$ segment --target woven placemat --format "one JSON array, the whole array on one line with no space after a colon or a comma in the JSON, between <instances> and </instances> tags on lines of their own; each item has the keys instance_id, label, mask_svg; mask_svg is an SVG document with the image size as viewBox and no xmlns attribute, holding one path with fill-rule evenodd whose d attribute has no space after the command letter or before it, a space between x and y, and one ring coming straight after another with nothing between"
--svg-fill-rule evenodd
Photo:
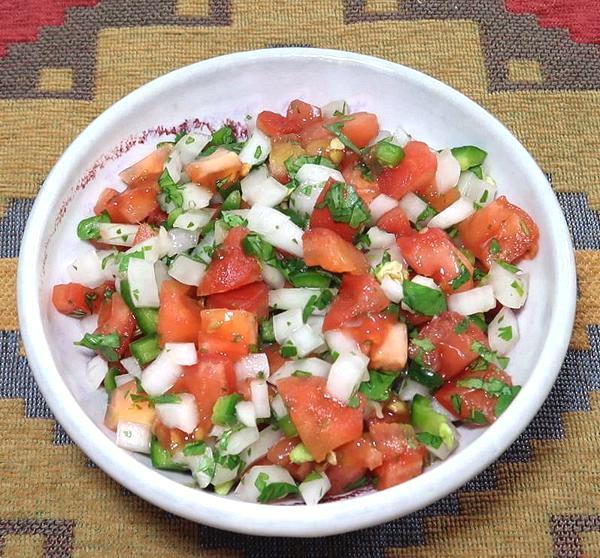
<instances>
[{"instance_id":1,"label":"woven placemat","mask_svg":"<svg viewBox=\"0 0 600 558\"><path fill-rule=\"evenodd\" d=\"M266 0L254 1L232 0L0 0L0 415L0 555L13 557L68 556L247 556L251 557L316 556L382 557L387 556L600 556L600 329L600 133L600 2L596 0L438 0ZM315 540L268 539L231 534L185 521L152 507L111 480L85 457L54 421L32 378L20 342L15 305L15 275L19 243L34 196L56 159L82 128L124 94L169 70L219 54L274 46L309 46L338 48L380 56L422 70L458 88L497 115L525 144L551 179L575 240L579 284L577 317L570 350L552 393L535 420L500 460L462 489L412 516L361 532Z\"/></svg>"}]
</instances>

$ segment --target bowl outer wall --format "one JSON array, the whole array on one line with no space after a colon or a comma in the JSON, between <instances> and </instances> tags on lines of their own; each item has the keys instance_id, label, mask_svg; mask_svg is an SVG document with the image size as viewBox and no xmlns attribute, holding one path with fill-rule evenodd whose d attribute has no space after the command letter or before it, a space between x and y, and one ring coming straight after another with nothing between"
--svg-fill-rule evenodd
<instances>
[{"instance_id":1,"label":"bowl outer wall","mask_svg":"<svg viewBox=\"0 0 600 558\"><path fill-rule=\"evenodd\" d=\"M544 175L527 151L502 124L476 103L450 87L418 71L377 58L334 50L289 48L252 51L227 55L200 62L165 75L139 88L115 104L93 121L68 148L48 176L35 201L23 238L20 259L17 280L18 313L24 345L37 383L56 418L79 447L101 468L114 479L142 498L174 514L214 527L254 535L313 537L341 533L382 523L418 510L457 489L497 459L529 424L549 393L566 352L574 318L576 295L575 261L569 231L553 192ZM520 394L502 417L454 458L408 482L386 490L348 499L320 504L316 507L263 505L234 501L178 484L140 463L106 437L80 407L60 375L44 331L40 281L43 256L43 239L47 234L50 219L61 198L61 178L93 150L94 136L127 115L127 107L157 94L173 80L188 72L209 72L249 61L292 60L299 59L324 59L343 64L366 65L379 71L397 74L452 100L487 122L491 133L500 140L514 144L514 156L516 163L526 169L528 181L533 187L545 189L544 210L553 224L554 273L561 276L561 292L556 294L546 340L536 365Z\"/></svg>"}]
</instances>

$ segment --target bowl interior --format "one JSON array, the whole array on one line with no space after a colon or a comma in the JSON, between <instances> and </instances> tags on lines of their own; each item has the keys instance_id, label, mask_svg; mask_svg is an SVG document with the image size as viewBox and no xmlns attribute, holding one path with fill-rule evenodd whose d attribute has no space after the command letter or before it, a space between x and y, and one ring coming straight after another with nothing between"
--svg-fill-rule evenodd
<instances>
[{"instance_id":1,"label":"bowl interior","mask_svg":"<svg viewBox=\"0 0 600 558\"><path fill-rule=\"evenodd\" d=\"M559 293L564 293L564 270L572 274L568 235L563 220L557 228L558 207L546 180L519 143L485 111L452 90L419 73L383 61L328 51L293 50L280 52L275 50L222 58L194 65L152 82L109 109L74 142L50 175L34 211L36 234L28 230L23 253L32 266L27 271L20 269L21 276L28 275L20 284L20 307L25 342L36 376L53 409L79 444L78 428L66 415L83 412L94 423L97 437L115 438L102 424L106 398L100 391L89 393L82 376L89 354L72 344L83 335L83 323L61 316L50 307L51 285L69 280L65 267L87 247L74 233L78 220L91 214L98 195L106 186L121 189L117 173L149 152L167 133L187 122L190 127L217 126L227 119L243 123L246 116L264 109L283 111L290 99L299 98L318 105L337 99L345 99L353 110L367 110L378 114L382 128L392 130L400 126L435 149L472 143L488 151L487 170L497 181L500 194L527 210L539 225L541 238L538 256L522 265L530 274L530 297L518 317L523 337L512 353L508 369L516 383L524 385L522 393L495 426L489 429L461 429L461 448L446 462L415 480L429 487L419 506L447 493L451 488L435 484L452 471L463 470L462 483L498 455L528 422L553 382L565 349L570 329L570 292L560 306ZM375 514L353 523L340 516L335 524L319 528L322 534L369 524L416 509L414 503L392 495L391 489L388 501L394 500L393 515ZM52 382L63 381L72 397L59 411L56 390ZM34 320L49 359L41 371L39 342L31 339ZM115 447L105 462L123 468L125 452ZM478 464L466 464L466 451L478 437ZM173 511L209 523L200 510ZM221 497L206 495L196 500L206 507ZM35 294L24 301L24 283L35 288ZM170 474L171 479L184 484L191 480L186 475ZM292 523L279 534L298 534ZM37 306L36 311L24 320L22 315ZM136 456L144 465L149 465L149 458ZM540 370L544 355L550 365ZM95 449L83 446L93 459ZM236 528L217 520L219 527ZM348 501L330 505L353 505ZM147 494L140 494L162 505Z\"/></svg>"}]
</instances>

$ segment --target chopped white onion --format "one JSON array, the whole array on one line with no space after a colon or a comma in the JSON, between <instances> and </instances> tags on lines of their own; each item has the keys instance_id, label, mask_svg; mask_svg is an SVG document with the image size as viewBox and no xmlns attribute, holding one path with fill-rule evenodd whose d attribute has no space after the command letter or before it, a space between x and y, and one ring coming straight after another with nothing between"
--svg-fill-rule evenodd
<instances>
[{"instance_id":1,"label":"chopped white onion","mask_svg":"<svg viewBox=\"0 0 600 558\"><path fill-rule=\"evenodd\" d=\"M458 184L458 188L462 195L481 206L485 206L491 203L495 199L497 188L495 185L483 180L480 180L474 173L467 171L461 174Z\"/></svg>"},{"instance_id":2,"label":"chopped white onion","mask_svg":"<svg viewBox=\"0 0 600 558\"><path fill-rule=\"evenodd\" d=\"M88 362L86 369L86 378L90 387L95 390L101 385L108 371L108 363L99 355L97 355Z\"/></svg>"},{"instance_id":3,"label":"chopped white onion","mask_svg":"<svg viewBox=\"0 0 600 558\"><path fill-rule=\"evenodd\" d=\"M335 100L328 103L321 108L321 113L323 118L325 119L333 117L336 113L347 114L348 110L348 106L345 100Z\"/></svg>"},{"instance_id":4,"label":"chopped white onion","mask_svg":"<svg viewBox=\"0 0 600 558\"><path fill-rule=\"evenodd\" d=\"M210 189L200 186L190 181L189 183L185 184L179 188L183 198L182 208L184 211L195 210L208 207L213 194Z\"/></svg>"},{"instance_id":5,"label":"chopped white onion","mask_svg":"<svg viewBox=\"0 0 600 558\"><path fill-rule=\"evenodd\" d=\"M394 303L400 303L404 297L404 293L402 283L393 279L389 277L384 277L381 283L381 287L384 293L389 300Z\"/></svg>"},{"instance_id":6,"label":"chopped white onion","mask_svg":"<svg viewBox=\"0 0 600 558\"><path fill-rule=\"evenodd\" d=\"M384 194L379 194L373 199L369 205L369 209L371 216L371 220L375 223L385 214L398 206L398 200Z\"/></svg>"},{"instance_id":7,"label":"chopped white onion","mask_svg":"<svg viewBox=\"0 0 600 558\"><path fill-rule=\"evenodd\" d=\"M187 165L195 159L211 140L211 135L199 132L189 133L183 136L176 144L173 151L174 153L178 153L182 165Z\"/></svg>"},{"instance_id":8,"label":"chopped white onion","mask_svg":"<svg viewBox=\"0 0 600 558\"><path fill-rule=\"evenodd\" d=\"M473 202L467 198L461 197L432 218L428 223L428 227L446 229L464 220L476 212Z\"/></svg>"},{"instance_id":9,"label":"chopped white onion","mask_svg":"<svg viewBox=\"0 0 600 558\"><path fill-rule=\"evenodd\" d=\"M290 197L290 207L299 213L305 215L311 215L313 212L318 199L324 187L324 184L300 184L295 188Z\"/></svg>"},{"instance_id":10,"label":"chopped white onion","mask_svg":"<svg viewBox=\"0 0 600 558\"><path fill-rule=\"evenodd\" d=\"M182 393L177 395L179 401L175 403L156 403L155 406L158 417L163 424L169 428L177 428L189 434L191 434L199 423L199 414L197 404L193 395L188 393Z\"/></svg>"},{"instance_id":11,"label":"chopped white onion","mask_svg":"<svg viewBox=\"0 0 600 558\"><path fill-rule=\"evenodd\" d=\"M496 306L496 301L493 289L489 284L484 286L478 287L448 296L447 303L449 310L466 316L490 310Z\"/></svg>"},{"instance_id":12,"label":"chopped white onion","mask_svg":"<svg viewBox=\"0 0 600 558\"><path fill-rule=\"evenodd\" d=\"M410 280L414 283L434 289L440 291L440 287L435 282L432 278L427 277L419 275L416 275Z\"/></svg>"},{"instance_id":13,"label":"chopped white onion","mask_svg":"<svg viewBox=\"0 0 600 558\"><path fill-rule=\"evenodd\" d=\"M292 333L303 326L304 322L303 321L302 310L299 308L294 308L273 316L273 326L275 338L278 343L281 344L285 343Z\"/></svg>"},{"instance_id":14,"label":"chopped white onion","mask_svg":"<svg viewBox=\"0 0 600 558\"><path fill-rule=\"evenodd\" d=\"M411 139L411 137L403 128L399 127L394 131L393 136L393 143L402 147L404 147Z\"/></svg>"},{"instance_id":15,"label":"chopped white onion","mask_svg":"<svg viewBox=\"0 0 600 558\"><path fill-rule=\"evenodd\" d=\"M121 360L120 363L123 367L128 373L130 375L136 378L141 378L142 370L140 365L135 357L131 356Z\"/></svg>"},{"instance_id":16,"label":"chopped white onion","mask_svg":"<svg viewBox=\"0 0 600 558\"><path fill-rule=\"evenodd\" d=\"M344 353L354 353L358 354L360 352L360 348L357 342L351 337L338 330L330 330L324 333L325 340L331 351L336 352L339 354Z\"/></svg>"},{"instance_id":17,"label":"chopped white onion","mask_svg":"<svg viewBox=\"0 0 600 558\"><path fill-rule=\"evenodd\" d=\"M395 235L382 230L375 226L368 229L367 235L370 241L370 249L384 248L388 248L396 244L396 239Z\"/></svg>"},{"instance_id":18,"label":"chopped white onion","mask_svg":"<svg viewBox=\"0 0 600 558\"><path fill-rule=\"evenodd\" d=\"M199 285L206 272L206 266L202 263L184 254L179 254L173 261L168 270L169 275L181 283L188 285L195 286Z\"/></svg>"},{"instance_id":19,"label":"chopped white onion","mask_svg":"<svg viewBox=\"0 0 600 558\"><path fill-rule=\"evenodd\" d=\"M261 168L251 172L251 173L241 181L242 199L252 206L257 204L263 206L270 207L274 207L278 205L287 197L289 192L288 188L279 182L273 176L266 176L262 179L256 180L253 174L261 172Z\"/></svg>"},{"instance_id":20,"label":"chopped white onion","mask_svg":"<svg viewBox=\"0 0 600 558\"><path fill-rule=\"evenodd\" d=\"M171 360L176 364L183 366L195 365L198 361L198 356L194 342L170 342L164 344L164 349L168 354Z\"/></svg>"},{"instance_id":21,"label":"chopped white onion","mask_svg":"<svg viewBox=\"0 0 600 558\"><path fill-rule=\"evenodd\" d=\"M300 493L306 505L316 505L325 495L331 489L331 484L327 476L324 472L320 472L318 480L317 478L311 478L310 480L306 480L299 484L299 489Z\"/></svg>"},{"instance_id":22,"label":"chopped white onion","mask_svg":"<svg viewBox=\"0 0 600 558\"><path fill-rule=\"evenodd\" d=\"M150 453L150 444L152 436L149 425L126 421L119 421L117 425L116 440L116 444L120 447L127 450L142 453Z\"/></svg>"},{"instance_id":23,"label":"chopped white onion","mask_svg":"<svg viewBox=\"0 0 600 558\"><path fill-rule=\"evenodd\" d=\"M270 374L270 369L268 359L266 353L254 353L242 357L235 363L234 368L237 380L241 382L249 378L268 378Z\"/></svg>"},{"instance_id":24,"label":"chopped white onion","mask_svg":"<svg viewBox=\"0 0 600 558\"><path fill-rule=\"evenodd\" d=\"M323 336L323 327L325 316L310 315L307 320L307 324L319 335Z\"/></svg>"},{"instance_id":25,"label":"chopped white onion","mask_svg":"<svg viewBox=\"0 0 600 558\"><path fill-rule=\"evenodd\" d=\"M243 424L248 427L256 427L256 419L257 419L254 405L252 401L239 401L236 405L236 415L239 421Z\"/></svg>"},{"instance_id":26,"label":"chopped white onion","mask_svg":"<svg viewBox=\"0 0 600 558\"><path fill-rule=\"evenodd\" d=\"M231 469L224 466L217 462L215 466L215 472L211 482L214 486L218 486L223 483L231 481L237 478L241 463L239 463Z\"/></svg>"},{"instance_id":27,"label":"chopped white onion","mask_svg":"<svg viewBox=\"0 0 600 558\"><path fill-rule=\"evenodd\" d=\"M240 455L240 457L247 466L267 455L268 451L283 437L283 432L278 428L270 425L260 431L258 439L243 451Z\"/></svg>"},{"instance_id":28,"label":"chopped white onion","mask_svg":"<svg viewBox=\"0 0 600 558\"><path fill-rule=\"evenodd\" d=\"M303 257L303 244L302 242L303 230L292 222L288 216L273 208L257 204L249 210L247 216L248 228L254 232L263 235L266 241L278 248L298 257Z\"/></svg>"},{"instance_id":29,"label":"chopped white onion","mask_svg":"<svg viewBox=\"0 0 600 558\"><path fill-rule=\"evenodd\" d=\"M295 346L297 350L297 357L302 358L315 350L323 344L323 338L315 332L313 330L308 324L304 324L299 328L291 333L288 340L291 344Z\"/></svg>"},{"instance_id":30,"label":"chopped white onion","mask_svg":"<svg viewBox=\"0 0 600 558\"><path fill-rule=\"evenodd\" d=\"M295 178L300 185L317 185L325 183L331 178L338 182L345 182L344 178L341 172L336 169L333 169L327 166L310 163L305 163L298 170Z\"/></svg>"},{"instance_id":31,"label":"chopped white onion","mask_svg":"<svg viewBox=\"0 0 600 558\"><path fill-rule=\"evenodd\" d=\"M500 311L489 324L488 329L488 341L491 349L502 356L508 354L518 342L520 338L518 323L514 313L509 307L503 307Z\"/></svg>"},{"instance_id":32,"label":"chopped white onion","mask_svg":"<svg viewBox=\"0 0 600 558\"><path fill-rule=\"evenodd\" d=\"M455 450L458 445L460 438L459 432L456 428L452 423L448 423L448 426L452 432L454 441L453 445L449 448L444 442L437 448L427 445L426 446L429 452L438 459L443 460L449 457L451 453Z\"/></svg>"},{"instance_id":33,"label":"chopped white onion","mask_svg":"<svg viewBox=\"0 0 600 558\"><path fill-rule=\"evenodd\" d=\"M122 224L114 223L99 223L97 226L100 236L98 240L104 244L123 246L132 246L139 227L139 225Z\"/></svg>"},{"instance_id":34,"label":"chopped white onion","mask_svg":"<svg viewBox=\"0 0 600 558\"><path fill-rule=\"evenodd\" d=\"M163 261L157 260L154 264L154 269L157 286L160 295L161 284L166 280L169 280L168 267Z\"/></svg>"},{"instance_id":35,"label":"chopped white onion","mask_svg":"<svg viewBox=\"0 0 600 558\"><path fill-rule=\"evenodd\" d=\"M239 154L240 160L244 163L254 166L264 162L267 158L271 151L271 139L263 133L260 129L256 128L249 137Z\"/></svg>"},{"instance_id":36,"label":"chopped white onion","mask_svg":"<svg viewBox=\"0 0 600 558\"><path fill-rule=\"evenodd\" d=\"M183 165L178 152L174 149L167 160L165 165L165 169L168 173L172 181L176 183L180 181L181 177L181 173L183 169Z\"/></svg>"},{"instance_id":37,"label":"chopped white onion","mask_svg":"<svg viewBox=\"0 0 600 558\"><path fill-rule=\"evenodd\" d=\"M222 220L218 220L215 222L214 233L214 241L216 245L222 244L230 229Z\"/></svg>"},{"instance_id":38,"label":"chopped white onion","mask_svg":"<svg viewBox=\"0 0 600 558\"><path fill-rule=\"evenodd\" d=\"M186 230L178 228L174 228L167 232L171 243L171 245L168 254L170 256L184 252L195 247L198 243L199 235L199 231L195 230Z\"/></svg>"},{"instance_id":39,"label":"chopped white onion","mask_svg":"<svg viewBox=\"0 0 600 558\"><path fill-rule=\"evenodd\" d=\"M276 483L283 483L290 484L295 486L295 481L286 469L277 465L269 466L256 466L251 468L241 479L235 491L235 495L241 500L249 502L258 502L260 493L256 485L256 480L261 473L267 474L267 484Z\"/></svg>"},{"instance_id":40,"label":"chopped white onion","mask_svg":"<svg viewBox=\"0 0 600 558\"><path fill-rule=\"evenodd\" d=\"M122 374L115 376L115 383L117 387L119 387L125 384L135 380L135 377L128 373L124 374Z\"/></svg>"},{"instance_id":41,"label":"chopped white onion","mask_svg":"<svg viewBox=\"0 0 600 558\"><path fill-rule=\"evenodd\" d=\"M445 149L439 153L436 153L437 163L437 167L434 180L434 184L439 194L445 193L457 185L460 177L461 171L460 163L458 161L453 155L450 149Z\"/></svg>"},{"instance_id":42,"label":"chopped white onion","mask_svg":"<svg viewBox=\"0 0 600 558\"><path fill-rule=\"evenodd\" d=\"M145 392L151 396L157 396L163 394L175 384L182 372L181 366L176 364L170 357L169 353L163 350L154 361L145 368L142 373L142 386Z\"/></svg>"},{"instance_id":43,"label":"chopped white onion","mask_svg":"<svg viewBox=\"0 0 600 558\"><path fill-rule=\"evenodd\" d=\"M295 360L287 362L280 367L268 380L271 383L276 384L283 379L292 376L295 371L307 372L314 376L325 378L327 377L331 368L331 364L328 362L315 357L310 357L310 358ZM282 416L288 415L287 410L285 412Z\"/></svg>"},{"instance_id":44,"label":"chopped white onion","mask_svg":"<svg viewBox=\"0 0 600 558\"><path fill-rule=\"evenodd\" d=\"M429 398L430 394L429 390L422 384L411 379L407 378L398 394L401 400L406 401L412 401L413 397L417 394L422 395Z\"/></svg>"},{"instance_id":45,"label":"chopped white onion","mask_svg":"<svg viewBox=\"0 0 600 558\"><path fill-rule=\"evenodd\" d=\"M343 403L346 404L355 391L358 385L362 380L366 372L368 375L367 364L361 356L353 353L341 353L331 367L327 381L326 390L331 396Z\"/></svg>"},{"instance_id":46,"label":"chopped white onion","mask_svg":"<svg viewBox=\"0 0 600 558\"><path fill-rule=\"evenodd\" d=\"M288 415L288 411L283 401L281 395L277 394L271 401L271 407L275 416L278 418L282 418Z\"/></svg>"},{"instance_id":47,"label":"chopped white onion","mask_svg":"<svg viewBox=\"0 0 600 558\"><path fill-rule=\"evenodd\" d=\"M297 309L303 309L312 297L321 295L323 289L315 288L285 288L272 290L268 292L269 304L272 308L280 310ZM323 315L327 313L327 308L320 310L315 308L312 313L319 315ZM334 295L338 292L334 289L329 289Z\"/></svg>"},{"instance_id":48,"label":"chopped white onion","mask_svg":"<svg viewBox=\"0 0 600 558\"><path fill-rule=\"evenodd\" d=\"M104 282L112 278L106 271L102 269L102 261L104 257L100 257L99 253L92 249L81 254L68 268L68 273L72 281L87 286L85 287L95 288L99 286Z\"/></svg>"},{"instance_id":49,"label":"chopped white onion","mask_svg":"<svg viewBox=\"0 0 600 558\"><path fill-rule=\"evenodd\" d=\"M494 262L490 269L488 283L492 286L496 299L504 306L515 309L522 307L525 303L528 292L529 275L526 273L514 273L503 267L500 263Z\"/></svg>"},{"instance_id":50,"label":"chopped white onion","mask_svg":"<svg viewBox=\"0 0 600 558\"><path fill-rule=\"evenodd\" d=\"M272 289L278 289L282 288L285 284L285 278L283 274L279 270L272 266L267 264L263 264L262 271L262 277L266 284Z\"/></svg>"},{"instance_id":51,"label":"chopped white onion","mask_svg":"<svg viewBox=\"0 0 600 558\"><path fill-rule=\"evenodd\" d=\"M142 259L134 258L129 259L127 271L127 276L132 297L133 302L136 307L145 307L158 308L160 304L158 290L153 263Z\"/></svg>"},{"instance_id":52,"label":"chopped white onion","mask_svg":"<svg viewBox=\"0 0 600 558\"><path fill-rule=\"evenodd\" d=\"M399 201L399 205L411 222L416 223L425 210L429 207L428 204L415 194L411 192L409 192L402 197L403 198ZM421 220L420 224L426 224L428 220Z\"/></svg>"},{"instance_id":53,"label":"chopped white onion","mask_svg":"<svg viewBox=\"0 0 600 558\"><path fill-rule=\"evenodd\" d=\"M268 383L264 380L251 380L250 385L251 399L254 407L256 418L269 418L271 412L270 408Z\"/></svg>"},{"instance_id":54,"label":"chopped white onion","mask_svg":"<svg viewBox=\"0 0 600 558\"><path fill-rule=\"evenodd\" d=\"M232 432L228 440L226 447L223 451L224 454L229 455L237 455L257 441L259 438L259 430L255 427L245 427L240 430Z\"/></svg>"},{"instance_id":55,"label":"chopped white onion","mask_svg":"<svg viewBox=\"0 0 600 558\"><path fill-rule=\"evenodd\" d=\"M176 228L193 231L200 229L209 223L216 211L216 209L208 208L196 209L181 213L175 220L172 227Z\"/></svg>"}]
</instances>

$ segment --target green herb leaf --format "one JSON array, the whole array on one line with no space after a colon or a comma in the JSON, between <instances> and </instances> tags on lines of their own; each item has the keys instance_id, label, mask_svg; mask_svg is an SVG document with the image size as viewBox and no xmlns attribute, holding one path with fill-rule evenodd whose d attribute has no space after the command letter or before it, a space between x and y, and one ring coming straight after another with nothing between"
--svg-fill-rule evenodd
<instances>
[{"instance_id":1,"label":"green herb leaf","mask_svg":"<svg viewBox=\"0 0 600 558\"><path fill-rule=\"evenodd\" d=\"M454 332L459 335L466 332L469 326L470 322L468 318L465 318L459 322L454 328Z\"/></svg>"},{"instance_id":2,"label":"green herb leaf","mask_svg":"<svg viewBox=\"0 0 600 558\"><path fill-rule=\"evenodd\" d=\"M183 207L183 197L181 190L171 177L167 169L165 169L159 179L159 186L161 190L165 195L165 202L174 204L177 207Z\"/></svg>"},{"instance_id":3,"label":"green herb leaf","mask_svg":"<svg viewBox=\"0 0 600 558\"><path fill-rule=\"evenodd\" d=\"M498 417L503 414L503 413L508 407L510 405L521 389L521 386L512 386L510 393L503 394L499 397L495 407L495 416Z\"/></svg>"},{"instance_id":4,"label":"green herb leaf","mask_svg":"<svg viewBox=\"0 0 600 558\"><path fill-rule=\"evenodd\" d=\"M461 286L467 282L472 277L468 270L466 266L461 262L459 264L460 271L459 275L452 280L450 284L453 290L457 290Z\"/></svg>"},{"instance_id":5,"label":"green herb leaf","mask_svg":"<svg viewBox=\"0 0 600 558\"><path fill-rule=\"evenodd\" d=\"M451 404L457 416L460 416L461 412L462 405L462 401L459 395L455 394L451 396Z\"/></svg>"},{"instance_id":6,"label":"green herb leaf","mask_svg":"<svg viewBox=\"0 0 600 558\"><path fill-rule=\"evenodd\" d=\"M512 273L517 273L521 271L518 267L505 261L501 260L496 260L496 263L502 267L503 268Z\"/></svg>"},{"instance_id":7,"label":"green herb leaf","mask_svg":"<svg viewBox=\"0 0 600 558\"><path fill-rule=\"evenodd\" d=\"M358 155L362 157L362 152L342 131L344 126L346 122L353 119L350 117L343 117L340 121L327 125L325 125L322 127L329 131L338 137L342 144L350 149Z\"/></svg>"},{"instance_id":8,"label":"green herb leaf","mask_svg":"<svg viewBox=\"0 0 600 558\"><path fill-rule=\"evenodd\" d=\"M295 346L288 342L285 343L285 344L280 347L280 353L283 358L292 358L296 356L297 356L297 349Z\"/></svg>"},{"instance_id":9,"label":"green herb leaf","mask_svg":"<svg viewBox=\"0 0 600 558\"><path fill-rule=\"evenodd\" d=\"M210 144L215 145L223 145L235 143L236 139L234 134L232 128L228 126L223 126L213 133L211 139Z\"/></svg>"},{"instance_id":10,"label":"green herb leaf","mask_svg":"<svg viewBox=\"0 0 600 558\"><path fill-rule=\"evenodd\" d=\"M505 369L509 362L509 358L504 356L500 356L495 352L489 349L479 341L474 341L471 346L471 350L476 353L480 355L484 360L491 364L498 366L503 369Z\"/></svg>"},{"instance_id":11,"label":"green herb leaf","mask_svg":"<svg viewBox=\"0 0 600 558\"><path fill-rule=\"evenodd\" d=\"M94 216L81 220L77 227L77 234L80 239L85 240L94 240L100 238L100 233L98 225L100 223L110 223L110 217L107 211L104 211L99 215Z\"/></svg>"},{"instance_id":12,"label":"green herb leaf","mask_svg":"<svg viewBox=\"0 0 600 558\"><path fill-rule=\"evenodd\" d=\"M432 391L437 389L443 385L443 378L436 372L424 366L418 364L414 359L409 362L407 377L423 385Z\"/></svg>"},{"instance_id":13,"label":"green herb leaf","mask_svg":"<svg viewBox=\"0 0 600 558\"><path fill-rule=\"evenodd\" d=\"M119 360L119 356L115 349L120 348L120 337L116 331L107 335L86 333L82 339L74 344L94 350L109 362L113 362Z\"/></svg>"},{"instance_id":14,"label":"green herb leaf","mask_svg":"<svg viewBox=\"0 0 600 558\"><path fill-rule=\"evenodd\" d=\"M121 373L119 369L114 367L110 367L105 377L103 383L105 389L108 394L112 393L117 387L115 378Z\"/></svg>"},{"instance_id":15,"label":"green herb leaf","mask_svg":"<svg viewBox=\"0 0 600 558\"><path fill-rule=\"evenodd\" d=\"M488 422L485 416L481 411L474 409L473 409L467 420L469 422L480 425L486 425L489 423Z\"/></svg>"},{"instance_id":16,"label":"green herb leaf","mask_svg":"<svg viewBox=\"0 0 600 558\"><path fill-rule=\"evenodd\" d=\"M205 442L199 441L197 442L189 443L184 446L183 453L184 456L189 456L202 455L206 450L207 446Z\"/></svg>"},{"instance_id":17,"label":"green herb leaf","mask_svg":"<svg viewBox=\"0 0 600 558\"><path fill-rule=\"evenodd\" d=\"M295 370L292 374L292 376L297 377L311 377L313 374L311 372L300 370Z\"/></svg>"},{"instance_id":18,"label":"green herb leaf","mask_svg":"<svg viewBox=\"0 0 600 558\"><path fill-rule=\"evenodd\" d=\"M499 337L505 341L509 341L512 340L513 336L512 326L505 326L499 328L498 333Z\"/></svg>"},{"instance_id":19,"label":"green herb leaf","mask_svg":"<svg viewBox=\"0 0 600 558\"><path fill-rule=\"evenodd\" d=\"M182 400L178 395L174 394L165 394L157 396L149 397L148 398L154 405L158 404L171 404L178 403Z\"/></svg>"},{"instance_id":20,"label":"green herb leaf","mask_svg":"<svg viewBox=\"0 0 600 558\"><path fill-rule=\"evenodd\" d=\"M246 219L240 215L235 214L230 212L223 212L221 216L222 220L228 228L242 227L246 227L248 223Z\"/></svg>"},{"instance_id":21,"label":"green herb leaf","mask_svg":"<svg viewBox=\"0 0 600 558\"><path fill-rule=\"evenodd\" d=\"M359 389L369 400L376 401L386 401L391 396L391 387L399 375L399 372L384 372L372 370L369 373L369 380L361 383Z\"/></svg>"},{"instance_id":22,"label":"green herb leaf","mask_svg":"<svg viewBox=\"0 0 600 558\"><path fill-rule=\"evenodd\" d=\"M227 211L236 210L240 208L241 204L241 192L238 190L233 190L227 197L224 201L221 207L222 211Z\"/></svg>"},{"instance_id":23,"label":"green herb leaf","mask_svg":"<svg viewBox=\"0 0 600 558\"><path fill-rule=\"evenodd\" d=\"M399 146L385 139L377 143L372 149L377 162L383 167L396 167L403 159L405 155L404 150Z\"/></svg>"},{"instance_id":24,"label":"green herb leaf","mask_svg":"<svg viewBox=\"0 0 600 558\"><path fill-rule=\"evenodd\" d=\"M437 435L426 432L420 432L416 434L416 439L420 442L428 446L432 447L436 449L440 447L443 441L441 437Z\"/></svg>"},{"instance_id":25,"label":"green herb leaf","mask_svg":"<svg viewBox=\"0 0 600 558\"><path fill-rule=\"evenodd\" d=\"M352 228L356 228L370 220L370 213L368 208L356 192L353 186L340 182L335 182L329 188L322 203L317 205L318 208L328 208L334 221L339 222L348 223Z\"/></svg>"},{"instance_id":26,"label":"green herb leaf","mask_svg":"<svg viewBox=\"0 0 600 558\"><path fill-rule=\"evenodd\" d=\"M236 393L228 395L220 396L217 400L214 405L211 419L214 424L225 426L232 426L237 422L236 411L236 405L241 400L241 396Z\"/></svg>"},{"instance_id":27,"label":"green herb leaf","mask_svg":"<svg viewBox=\"0 0 600 558\"><path fill-rule=\"evenodd\" d=\"M367 476L363 476L357 480L351 483L350 483L344 487L344 491L351 491L369 484L369 479Z\"/></svg>"},{"instance_id":28,"label":"green herb leaf","mask_svg":"<svg viewBox=\"0 0 600 558\"><path fill-rule=\"evenodd\" d=\"M430 352L434 350L435 349L435 345L427 338L413 338L412 343L416 346L420 348L425 352Z\"/></svg>"},{"instance_id":29,"label":"green herb leaf","mask_svg":"<svg viewBox=\"0 0 600 558\"><path fill-rule=\"evenodd\" d=\"M424 315L431 316L439 315L447 309L446 299L442 292L404 279L403 283L404 297L403 302L416 312Z\"/></svg>"},{"instance_id":30,"label":"green herb leaf","mask_svg":"<svg viewBox=\"0 0 600 558\"><path fill-rule=\"evenodd\" d=\"M281 499L291 494L298 494L300 489L294 484L279 482L268 484L261 490L258 499L259 502L264 503ZM260 473L259 476L263 474L265 473Z\"/></svg>"},{"instance_id":31,"label":"green herb leaf","mask_svg":"<svg viewBox=\"0 0 600 558\"><path fill-rule=\"evenodd\" d=\"M517 280L515 280L511 283L511 287L517 292L518 296L522 297L525 293L524 289L521 282Z\"/></svg>"},{"instance_id":32,"label":"green herb leaf","mask_svg":"<svg viewBox=\"0 0 600 558\"><path fill-rule=\"evenodd\" d=\"M337 167L327 158L319 155L313 156L302 155L297 157L292 156L285 160L284 164L289 177L293 179L300 168L305 164L314 164L324 166L334 169Z\"/></svg>"},{"instance_id":33,"label":"green herb leaf","mask_svg":"<svg viewBox=\"0 0 600 558\"><path fill-rule=\"evenodd\" d=\"M498 255L496 254L500 253L501 249L500 245L497 239L493 238L490 243L489 248L489 253L493 255Z\"/></svg>"},{"instance_id":34,"label":"green herb leaf","mask_svg":"<svg viewBox=\"0 0 600 558\"><path fill-rule=\"evenodd\" d=\"M322 289L320 295L312 295L309 299L306 305L303 310L303 319L305 323L313 312L315 308L321 310L325 308L330 304L333 299L333 292L327 289Z\"/></svg>"}]
</instances>

